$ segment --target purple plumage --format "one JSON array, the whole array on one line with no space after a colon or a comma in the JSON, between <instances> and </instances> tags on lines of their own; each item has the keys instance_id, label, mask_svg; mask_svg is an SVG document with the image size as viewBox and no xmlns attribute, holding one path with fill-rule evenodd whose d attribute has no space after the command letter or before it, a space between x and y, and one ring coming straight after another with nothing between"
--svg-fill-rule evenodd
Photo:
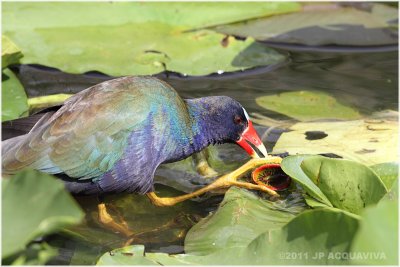
<instances>
[{"instance_id":1,"label":"purple plumage","mask_svg":"<svg viewBox=\"0 0 400 267\"><path fill-rule=\"evenodd\" d=\"M2 150L3 155L2 164L3 172L11 174L25 168L32 168L57 175L63 180L70 191L76 194L97 194L127 192L147 193L153 190L153 179L156 168L163 163L181 160L211 144L237 142L247 150L241 139L251 124L243 107L236 101L228 97L220 96L183 100L171 86L155 78L143 76L130 76L107 81L89 88L69 98L58 111L43 116L27 134L3 141Z\"/></svg>"}]
</instances>

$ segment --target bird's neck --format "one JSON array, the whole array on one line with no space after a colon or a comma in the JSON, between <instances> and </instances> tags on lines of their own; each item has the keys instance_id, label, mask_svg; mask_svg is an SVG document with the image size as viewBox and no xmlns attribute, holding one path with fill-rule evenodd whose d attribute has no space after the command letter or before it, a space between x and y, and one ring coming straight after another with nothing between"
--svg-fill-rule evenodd
<instances>
[{"instance_id":1,"label":"bird's neck","mask_svg":"<svg viewBox=\"0 0 400 267\"><path fill-rule=\"evenodd\" d=\"M191 99L185 100L186 105L189 118L187 125L180 125L183 127L190 127L188 134L183 139L181 135L179 140L175 140L176 147L172 153L165 162L174 162L189 157L189 156L202 150L211 144L221 143L222 141L218 132L218 127L213 126L213 120L211 115L213 111L210 105L210 100L207 96L203 98ZM178 129L173 130L178 132Z\"/></svg>"},{"instance_id":2,"label":"bird's neck","mask_svg":"<svg viewBox=\"0 0 400 267\"><path fill-rule=\"evenodd\" d=\"M222 136L218 132L219 128L218 125L214 125L215 123L212 118L213 109L210 104L210 99L212 98L206 97L201 98L185 100L187 104L192 123L193 141L193 146L194 150L193 153L198 152L206 147L211 144L214 144L222 142Z\"/></svg>"}]
</instances>

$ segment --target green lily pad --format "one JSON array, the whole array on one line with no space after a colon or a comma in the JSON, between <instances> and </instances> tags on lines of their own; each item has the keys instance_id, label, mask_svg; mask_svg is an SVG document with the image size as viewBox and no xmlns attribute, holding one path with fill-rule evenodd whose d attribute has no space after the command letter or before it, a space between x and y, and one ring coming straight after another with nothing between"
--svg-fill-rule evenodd
<instances>
[{"instance_id":1,"label":"green lily pad","mask_svg":"<svg viewBox=\"0 0 400 267\"><path fill-rule=\"evenodd\" d=\"M273 153L278 153L287 152L290 154L315 154L332 153L347 159L357 161L369 165L390 162L395 162L399 159L397 150L398 146L398 122L385 119L366 119L360 120L337 122L316 122L298 123L290 127L288 132L286 132L281 135L273 149ZM314 132L324 133L323 138L309 140L307 137L308 133Z\"/></svg>"},{"instance_id":2,"label":"green lily pad","mask_svg":"<svg viewBox=\"0 0 400 267\"><path fill-rule=\"evenodd\" d=\"M360 118L360 114L355 110L338 102L334 97L322 92L302 90L304 91L285 92L280 94L260 97L256 99L256 103L263 108L283 114L301 121L306 121L320 119L355 119Z\"/></svg>"},{"instance_id":3,"label":"green lily pad","mask_svg":"<svg viewBox=\"0 0 400 267\"><path fill-rule=\"evenodd\" d=\"M184 30L196 28L200 28L246 20L254 18L299 11L301 7L300 3L290 2L262 2L258 3L250 2L237 2L233 3L223 2L144 2L99 2L95 3L85 2L8 2L3 4L3 30L7 31L11 30L66 27L91 26L118 25L129 23L140 23L152 21L183 27Z\"/></svg>"},{"instance_id":4,"label":"green lily pad","mask_svg":"<svg viewBox=\"0 0 400 267\"><path fill-rule=\"evenodd\" d=\"M310 157L306 155L297 155L295 156L291 156L285 157L282 161L281 166L282 170L294 180L301 185L308 194L316 199L318 203L314 203L309 206L319 206L320 204L332 207L332 204L317 185L310 179L301 167L301 164L305 158ZM307 203L311 201L306 199Z\"/></svg>"},{"instance_id":5,"label":"green lily pad","mask_svg":"<svg viewBox=\"0 0 400 267\"><path fill-rule=\"evenodd\" d=\"M3 29L24 51L23 63L38 63L58 68L70 73L80 73L95 70L114 75L154 74L167 70L189 75L202 75L243 70L249 68L279 63L284 60L285 56L250 39L243 41L207 30L189 31L184 30L233 21L234 15L229 13L230 5L237 12L247 10L237 20L297 10L299 6L290 4L267 3L258 5L240 5L224 3L207 5L203 3L193 4L190 9L183 4L152 3L48 3L8 3L4 8L5 25ZM46 10L52 10L51 14L46 15ZM214 8L216 12L206 12ZM222 12L229 15L219 16Z\"/></svg>"},{"instance_id":6,"label":"green lily pad","mask_svg":"<svg viewBox=\"0 0 400 267\"><path fill-rule=\"evenodd\" d=\"M252 241L248 246L242 247L233 247L220 250L214 253L203 256L184 254L170 255L162 253L140 253L130 256L112 253L114 256L109 257L109 253L104 254L97 264L101 265L115 265L121 263L127 265L150 264L149 260L153 261L152 265L180 265L184 264L199 265L269 265L273 264L286 265L290 265L307 264L311 265L332 264L345 264L349 262L340 256L349 252L350 245L358 226L358 219L339 210L323 209L314 210L303 212L292 220L286 225L280 229L267 230ZM107 262L103 259L106 258Z\"/></svg>"},{"instance_id":7,"label":"green lily pad","mask_svg":"<svg viewBox=\"0 0 400 267\"><path fill-rule=\"evenodd\" d=\"M372 13L348 7L341 7L332 8L328 7L324 8L310 9L299 12L249 21L247 22L215 27L218 32L243 37L252 37L257 40L273 42L299 44L311 46L336 45L355 46L372 46L393 44L397 44L397 38L394 31L391 31L387 22L387 18L393 18L393 13L399 11L393 8L389 11L379 7L374 9Z\"/></svg>"},{"instance_id":8,"label":"green lily pad","mask_svg":"<svg viewBox=\"0 0 400 267\"><path fill-rule=\"evenodd\" d=\"M225 194L225 197L218 210L213 214L205 218L190 229L185 238L185 252L190 254L201 255L209 254L216 251L230 247L241 246L245 246L249 243L256 237L267 229L276 229L280 228L289 221L294 218L296 214L302 211L304 207L294 203L284 207L279 208L275 203L261 199L249 191L232 188Z\"/></svg>"},{"instance_id":9,"label":"green lily pad","mask_svg":"<svg viewBox=\"0 0 400 267\"><path fill-rule=\"evenodd\" d=\"M27 97L24 89L17 78L9 69L5 69L2 73L2 88L1 92L2 96L2 121L6 121L16 119L28 115L28 109Z\"/></svg>"},{"instance_id":10,"label":"green lily pad","mask_svg":"<svg viewBox=\"0 0 400 267\"><path fill-rule=\"evenodd\" d=\"M113 250L105 254L98 260L97 265L158 265L157 263L147 259L143 257L144 253L144 245L136 245L134 246L129 246Z\"/></svg>"},{"instance_id":11,"label":"green lily pad","mask_svg":"<svg viewBox=\"0 0 400 267\"><path fill-rule=\"evenodd\" d=\"M67 72L80 73L92 70L100 71L111 75L150 74L158 73L167 70L190 75L206 75L210 73L238 71L252 67L276 64L283 61L286 57L271 49L248 39L244 41L237 40L232 37L225 39L224 35L205 30L185 33L176 32L177 29L166 24L151 22L150 23L134 24L130 23L116 26L87 26L60 28L37 29L31 42L25 41L26 35L20 32L9 33L20 45L25 52L22 63L39 63L59 68ZM221 44L224 39L225 44ZM59 35L60 30L63 34Z\"/></svg>"},{"instance_id":12,"label":"green lily pad","mask_svg":"<svg viewBox=\"0 0 400 267\"><path fill-rule=\"evenodd\" d=\"M333 205L334 207L357 214L360 214L363 209L367 206L378 203L381 198L387 193L387 189L379 177L371 169L364 165L359 163L340 159L333 159L320 156L312 156L306 158L301 162L300 166L302 170L319 189L320 189Z\"/></svg>"},{"instance_id":13,"label":"green lily pad","mask_svg":"<svg viewBox=\"0 0 400 267\"><path fill-rule=\"evenodd\" d=\"M398 19L398 8L392 7L385 4L379 3L374 3L371 11L372 15L373 15L383 20L391 26L399 27L398 26L398 24L393 22Z\"/></svg>"},{"instance_id":14,"label":"green lily pad","mask_svg":"<svg viewBox=\"0 0 400 267\"><path fill-rule=\"evenodd\" d=\"M2 185L2 257L4 258L24 250L26 245L34 239L41 236L59 231L64 227L78 223L83 217L83 213L71 196L67 193L62 182L49 175L30 170L25 170L7 179L3 179Z\"/></svg>"},{"instance_id":15,"label":"green lily pad","mask_svg":"<svg viewBox=\"0 0 400 267\"><path fill-rule=\"evenodd\" d=\"M389 163L384 163L378 164L371 166L371 168L380 178L388 189L391 189L394 183L398 177L398 173L399 167L398 163L394 162L387 162Z\"/></svg>"},{"instance_id":16,"label":"green lily pad","mask_svg":"<svg viewBox=\"0 0 400 267\"><path fill-rule=\"evenodd\" d=\"M398 201L399 187L399 181L397 177L396 179L393 183L391 188L387 194L384 197L381 201L387 200L394 201L392 200Z\"/></svg>"},{"instance_id":17,"label":"green lily pad","mask_svg":"<svg viewBox=\"0 0 400 267\"><path fill-rule=\"evenodd\" d=\"M398 205L397 201L390 201L386 200L381 202L377 206L366 208L362 215L362 219L360 223L360 228L355 237L351 249L354 256L351 261L352 264L363 265L398 265L399 261L398 246Z\"/></svg>"},{"instance_id":18,"label":"green lily pad","mask_svg":"<svg viewBox=\"0 0 400 267\"><path fill-rule=\"evenodd\" d=\"M315 209L317 210L307 211L298 216L281 229L267 232L261 235L250 244L246 249L244 256L247 258L253 257L252 264L260 264L264 265L269 264L294 265L304 264L308 265L331 264L342 264L347 261L340 257L334 257L335 253L340 255L349 251L350 245L358 226L358 220L344 212L338 210L324 209Z\"/></svg>"},{"instance_id":19,"label":"green lily pad","mask_svg":"<svg viewBox=\"0 0 400 267\"><path fill-rule=\"evenodd\" d=\"M3 35L2 36L2 69L6 68L7 66L18 62L21 57L22 59L22 53L18 47L7 37Z\"/></svg>"}]
</instances>

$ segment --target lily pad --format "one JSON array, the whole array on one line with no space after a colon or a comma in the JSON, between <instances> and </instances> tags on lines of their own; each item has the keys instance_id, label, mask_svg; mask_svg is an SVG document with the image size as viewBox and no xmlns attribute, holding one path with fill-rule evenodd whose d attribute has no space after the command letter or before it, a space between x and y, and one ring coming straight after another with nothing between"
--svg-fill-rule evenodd
<instances>
[{"instance_id":1,"label":"lily pad","mask_svg":"<svg viewBox=\"0 0 400 267\"><path fill-rule=\"evenodd\" d=\"M307 175L301 167L301 164L305 158L310 157L306 155L297 155L295 156L291 156L285 157L282 161L281 166L282 170L294 180L298 183L303 186L304 190L311 196L315 198L319 202L325 205L332 207L332 205L328 198L324 194L318 186L313 183L311 179ZM318 203L313 203L312 207L313 206L317 206Z\"/></svg>"},{"instance_id":2,"label":"lily pad","mask_svg":"<svg viewBox=\"0 0 400 267\"><path fill-rule=\"evenodd\" d=\"M282 3L267 3L254 6L255 2L249 6L224 3L212 4L207 8L201 9L207 5L203 3L193 4L190 9L185 5L164 3L48 3L10 3L4 7L4 17L7 22L3 29L24 51L23 63L37 63L61 69L66 72L79 73L95 70L112 75L154 74L166 70L189 75L202 75L243 70L249 68L279 63L284 60L285 56L250 39L243 41L207 30L185 31L189 29L233 21L234 15L229 13L230 6L237 11L248 10L237 20L297 10L299 4ZM48 17L46 10L52 10ZM218 16L223 13L230 15ZM192 15L194 9L197 15Z\"/></svg>"},{"instance_id":3,"label":"lily pad","mask_svg":"<svg viewBox=\"0 0 400 267\"><path fill-rule=\"evenodd\" d=\"M399 167L398 163L394 162L389 162L387 163L383 163L371 166L371 168L380 178L388 189L391 189L394 183L398 177L398 173Z\"/></svg>"},{"instance_id":4,"label":"lily pad","mask_svg":"<svg viewBox=\"0 0 400 267\"><path fill-rule=\"evenodd\" d=\"M19 81L16 77L9 69L5 69L2 73L2 88L1 92L2 100L2 121L6 121L16 119L28 115L28 108L27 97L23 87L22 86Z\"/></svg>"},{"instance_id":5,"label":"lily pad","mask_svg":"<svg viewBox=\"0 0 400 267\"><path fill-rule=\"evenodd\" d=\"M2 257L4 258L24 250L26 245L34 239L41 236L59 231L64 227L78 223L83 217L83 213L71 196L66 191L63 183L49 175L30 170L25 170L7 179L3 179L2 185Z\"/></svg>"},{"instance_id":6,"label":"lily pad","mask_svg":"<svg viewBox=\"0 0 400 267\"><path fill-rule=\"evenodd\" d=\"M360 223L360 228L355 237L351 249L353 257L350 263L360 265L398 265L399 260L398 247L398 205L397 201L390 201L386 200L381 202L376 206L365 209L362 215L362 219Z\"/></svg>"},{"instance_id":7,"label":"lily pad","mask_svg":"<svg viewBox=\"0 0 400 267\"><path fill-rule=\"evenodd\" d=\"M133 246L129 246L122 248L116 249L105 254L98 260L97 265L153 265L160 265L144 257L143 258L144 252L144 245L135 245Z\"/></svg>"},{"instance_id":8,"label":"lily pad","mask_svg":"<svg viewBox=\"0 0 400 267\"><path fill-rule=\"evenodd\" d=\"M384 197L381 201L387 200L394 201L392 200L398 201L399 187L399 182L398 177L393 183L391 188L387 194Z\"/></svg>"},{"instance_id":9,"label":"lily pad","mask_svg":"<svg viewBox=\"0 0 400 267\"><path fill-rule=\"evenodd\" d=\"M297 216L281 229L268 230L257 237L247 247L235 247L223 249L211 254L203 256L184 254L170 255L162 253L140 253L130 256L123 255L112 252L113 256L109 257L109 253L104 254L97 264L101 265L113 265L121 263L128 265L147 264L149 260L153 261L153 265L180 265L184 264L199 265L269 265L274 264L285 265L308 264L312 265L331 264L345 264L349 262L341 257L344 253L348 253L350 245L358 226L358 220L344 212L338 210L320 209L304 212Z\"/></svg>"},{"instance_id":10,"label":"lily pad","mask_svg":"<svg viewBox=\"0 0 400 267\"><path fill-rule=\"evenodd\" d=\"M398 8L392 7L388 5L381 3L374 3L371 11L372 15L373 15L383 20L391 26L398 27L398 23L394 22L398 19Z\"/></svg>"},{"instance_id":11,"label":"lily pad","mask_svg":"<svg viewBox=\"0 0 400 267\"><path fill-rule=\"evenodd\" d=\"M21 57L22 59L22 53L18 47L7 37L3 35L2 36L2 42L1 40L2 46L2 69L6 68L7 66L18 62Z\"/></svg>"},{"instance_id":12,"label":"lily pad","mask_svg":"<svg viewBox=\"0 0 400 267\"><path fill-rule=\"evenodd\" d=\"M384 119L367 119L360 120L337 122L317 122L297 123L288 129L292 131L282 133L273 150L273 153L280 153L287 152L290 154L315 154L332 153L344 158L360 162L369 165L390 162L396 162L398 159L398 122ZM323 132L327 135L323 139L308 140L306 133L313 131Z\"/></svg>"},{"instance_id":13,"label":"lily pad","mask_svg":"<svg viewBox=\"0 0 400 267\"><path fill-rule=\"evenodd\" d=\"M305 265L338 264L342 264L347 261L341 257L332 257L335 253L340 255L349 251L350 245L358 226L358 220L344 212L338 210L324 209L318 209L304 212L291 221L281 229L277 230L269 231L261 235L248 246L243 256L248 259L252 257L251 264L260 264L264 265L271 264L292 265L307 264Z\"/></svg>"},{"instance_id":14,"label":"lily pad","mask_svg":"<svg viewBox=\"0 0 400 267\"><path fill-rule=\"evenodd\" d=\"M310 46L339 45L340 46L375 46L382 45L397 44L397 36L395 32L390 30L387 18L393 16L392 13L382 12L379 8L372 13L348 7L338 7L318 10L307 10L290 14L280 15L246 22L219 26L215 28L218 32L243 37L251 37L261 41L267 41L273 43L281 43L300 44ZM398 13L396 8L392 11Z\"/></svg>"},{"instance_id":15,"label":"lily pad","mask_svg":"<svg viewBox=\"0 0 400 267\"><path fill-rule=\"evenodd\" d=\"M364 207L378 203L381 198L387 193L387 189L380 179L371 169L364 165L359 163L341 159L333 159L320 156L312 156L304 159L301 163L300 167L315 185L320 189L333 205L334 207L357 214L360 214Z\"/></svg>"},{"instance_id":16,"label":"lily pad","mask_svg":"<svg viewBox=\"0 0 400 267\"><path fill-rule=\"evenodd\" d=\"M302 90L302 91L287 92L279 94L260 97L256 99L256 103L263 108L283 114L301 121L306 121L320 119L356 119L360 118L360 114L355 110L338 102L336 99L328 94L322 92Z\"/></svg>"},{"instance_id":17,"label":"lily pad","mask_svg":"<svg viewBox=\"0 0 400 267\"><path fill-rule=\"evenodd\" d=\"M67 72L80 73L95 70L112 75L123 75L138 74L142 75L158 73L166 70L191 75L205 75L210 73L238 71L253 67L274 64L284 61L285 57L272 49L257 43L250 38L244 41L237 40L232 37L226 38L222 35L208 30L182 33L176 32L177 29L166 24L151 22L150 23L134 24L130 23L116 26L87 26L60 28L37 29L31 42L25 41L26 35L19 32L9 33L20 45L25 52L24 63L38 63L59 68ZM58 32L63 32L62 36Z\"/></svg>"},{"instance_id":18,"label":"lily pad","mask_svg":"<svg viewBox=\"0 0 400 267\"><path fill-rule=\"evenodd\" d=\"M223 24L279 14L299 11L301 7L300 3L290 2L262 2L258 3L250 2L237 2L233 3L223 2L188 2L184 3L176 2L102 2L95 3L86 2L8 2L3 5L3 17L4 21L3 26L4 31L26 29L51 28L67 27L88 26L121 25L128 23L140 23L152 21L183 27L183 30L213 26L214 25Z\"/></svg>"},{"instance_id":19,"label":"lily pad","mask_svg":"<svg viewBox=\"0 0 400 267\"><path fill-rule=\"evenodd\" d=\"M214 214L210 215L202 220L189 230L185 239L185 252L190 254L201 255L209 254L219 250L237 246L245 246L249 243L256 237L267 229L278 229L295 217L295 215L302 211L305 207L296 203L289 203L288 206L280 207L275 203L261 199L249 191L232 188L225 194L225 197L219 208Z\"/></svg>"}]
</instances>

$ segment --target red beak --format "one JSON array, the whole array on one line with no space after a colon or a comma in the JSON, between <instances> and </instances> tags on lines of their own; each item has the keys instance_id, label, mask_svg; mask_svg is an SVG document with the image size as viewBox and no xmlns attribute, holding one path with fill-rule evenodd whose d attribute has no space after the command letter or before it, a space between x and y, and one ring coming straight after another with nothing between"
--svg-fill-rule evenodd
<instances>
[{"instance_id":1,"label":"red beak","mask_svg":"<svg viewBox=\"0 0 400 267\"><path fill-rule=\"evenodd\" d=\"M252 122L248 119L248 126L241 135L239 140L236 143L242 147L252 158L259 158L259 157L256 151L251 147L249 143L253 145L262 153L264 157L268 156L267 150L262 142L253 126Z\"/></svg>"}]
</instances>

